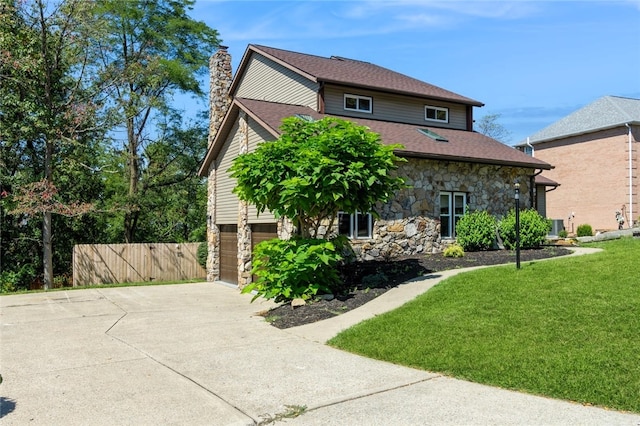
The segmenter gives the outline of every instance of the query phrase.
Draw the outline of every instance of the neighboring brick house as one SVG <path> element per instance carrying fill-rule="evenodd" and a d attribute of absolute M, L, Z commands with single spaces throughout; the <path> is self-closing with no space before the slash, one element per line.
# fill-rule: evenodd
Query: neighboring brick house
<path fill-rule="evenodd" d="M 529 137 L 529 144 L 521 143 L 517 147 L 538 159 L 553 164 L 555 169 L 543 172 L 545 177 L 560 183 L 558 188 L 547 193 L 547 216 L 553 219 L 562 219 L 566 230 L 570 233 L 575 232 L 580 224 L 590 224 L 594 230 L 608 230 L 617 229 L 616 212 L 621 212 L 625 218 L 624 228 L 630 227 L 640 214 L 640 206 L 638 188 L 638 161 L 637 144 L 640 139 L 640 99 L 611 96 L 605 96 L 563 118 Z"/>
<path fill-rule="evenodd" d="M 235 182 L 226 172 L 235 156 L 254 149 L 261 141 L 277 139 L 282 119 L 296 115 L 310 119 L 332 116 L 348 119 L 381 135 L 383 143 L 401 143 L 405 148 L 396 154 L 408 159 L 397 169 L 411 187 L 400 191 L 390 203 L 376 205 L 381 219 L 373 220 L 369 212 L 341 216 L 333 231 L 348 234 L 356 251 L 362 259 L 369 259 L 437 252 L 446 242 L 455 239 L 455 224 L 466 208 L 484 210 L 496 215 L 504 215 L 514 204 L 514 182 L 520 183 L 522 207 L 531 206 L 535 175 L 552 168 L 549 164 L 473 131 L 473 108 L 483 106 L 480 102 L 366 62 L 337 57 L 328 58 L 249 44 L 231 83 L 231 62 L 226 48 L 222 48 L 211 58 L 211 120 L 208 152 L 200 170 L 200 175 L 208 177 L 208 232 L 209 254 L 207 268 L 209 280 L 222 280 L 243 286 L 250 282 L 251 249 L 259 241 L 277 236 L 285 239 L 293 232 L 290 221 L 275 219 L 268 211 L 257 216 L 255 207 L 239 201 L 232 192 Z"/>

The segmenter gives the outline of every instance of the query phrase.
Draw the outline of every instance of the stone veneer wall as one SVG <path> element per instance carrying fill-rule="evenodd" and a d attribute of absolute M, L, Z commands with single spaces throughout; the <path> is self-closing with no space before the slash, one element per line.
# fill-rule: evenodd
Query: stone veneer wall
<path fill-rule="evenodd" d="M 514 205 L 514 182 L 520 183 L 521 208 L 531 207 L 529 193 L 530 177 L 534 170 L 519 168 L 456 162 L 438 161 L 423 159 L 408 159 L 408 162 L 401 164 L 397 173 L 405 178 L 410 188 L 401 190 L 393 200 L 385 204 L 379 203 L 375 208 L 381 217 L 374 222 L 372 239 L 352 239 L 352 245 L 359 259 L 370 260 L 441 251 L 454 240 L 440 238 L 440 191 L 466 192 L 469 210 L 484 210 L 499 217 L 505 215 Z"/>
<path fill-rule="evenodd" d="M 238 258 L 237 262 L 238 270 L 238 286 L 242 288 L 251 281 L 251 255 L 252 243 L 251 228 L 248 220 L 249 218 L 248 203 L 239 199 L 238 218 Z M 239 131 L 240 139 L 239 154 L 245 154 L 248 150 L 248 119 L 245 112 L 241 112 L 239 118 Z"/>
<path fill-rule="evenodd" d="M 232 82 L 232 72 L 231 57 L 226 46 L 220 46 L 217 52 L 210 58 L 209 65 L 210 76 L 209 111 L 209 123 L 208 146 L 210 147 L 232 100 L 229 95 L 229 89 Z M 216 161 L 210 165 L 208 180 L 207 221 L 207 232 L 208 254 L 206 268 L 208 281 L 213 281 L 219 277 L 220 263 L 219 251 L 220 239 L 219 230 L 215 222 L 216 178 Z"/>
<path fill-rule="evenodd" d="M 468 205 L 471 210 L 484 210 L 499 217 L 507 213 L 514 205 L 514 182 L 520 183 L 521 208 L 530 208 L 529 191 L 530 177 L 534 170 L 519 168 L 456 162 L 448 162 L 420 159 L 410 159 L 399 167 L 397 173 L 405 178 L 409 188 L 401 190 L 393 200 L 385 204 L 379 203 L 376 208 L 381 217 L 374 222 L 372 239 L 355 239 L 350 242 L 360 260 L 370 260 L 439 252 L 455 241 L 448 239 L 442 240 L 440 236 L 439 205 L 441 191 L 466 192 Z M 238 220 L 238 285 L 242 288 L 251 281 L 251 228 L 248 222 L 248 209 L 241 203 Z M 278 236 L 285 239 L 290 237 L 295 231 L 291 222 L 285 219 L 280 219 L 277 224 Z M 240 129 L 246 126 L 246 117 L 240 117 Z M 326 233 L 325 229 L 320 231 L 320 235 Z M 210 252 L 210 256 L 218 254 Z"/>

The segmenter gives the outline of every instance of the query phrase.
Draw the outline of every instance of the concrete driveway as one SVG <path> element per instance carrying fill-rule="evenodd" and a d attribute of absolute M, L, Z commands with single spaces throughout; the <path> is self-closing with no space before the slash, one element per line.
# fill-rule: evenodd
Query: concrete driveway
<path fill-rule="evenodd" d="M 360 357 L 323 345 L 324 335 L 348 325 L 345 321 L 278 331 L 255 314 L 272 306 L 267 302 L 249 303 L 250 297 L 219 283 L 177 285 L 66 291 L 0 297 L 1 346 L 0 371 L 5 381 L 0 385 L 1 425 L 250 425 L 280 418 L 289 409 L 305 406 L 307 411 L 297 418 L 280 420 L 285 424 L 308 425 L 541 424 L 640 425 L 640 415 L 621 413 L 497 389 Z M 406 286 L 404 292 L 420 292 L 442 278 L 433 276 Z M 402 297 L 389 293 L 389 307 Z M 352 321 L 358 321 L 361 315 L 353 311 Z"/>

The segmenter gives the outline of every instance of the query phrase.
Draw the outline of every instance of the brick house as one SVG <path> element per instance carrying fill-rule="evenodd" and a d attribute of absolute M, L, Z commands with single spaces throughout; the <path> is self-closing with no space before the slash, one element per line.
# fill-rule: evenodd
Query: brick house
<path fill-rule="evenodd" d="M 563 220 L 565 229 L 570 233 L 575 232 L 580 224 L 590 224 L 594 230 L 608 230 L 617 229 L 616 212 L 620 212 L 625 218 L 624 228 L 630 227 L 640 214 L 640 206 L 637 177 L 638 163 L 637 143 L 640 139 L 640 99 L 611 96 L 604 96 L 530 136 L 529 143 L 519 143 L 517 147 L 538 159 L 553 164 L 555 168 L 544 172 L 544 177 L 560 183 L 557 189 L 548 192 L 546 197 L 548 218 Z"/>
<path fill-rule="evenodd" d="M 381 135 L 383 143 L 400 143 L 405 147 L 396 154 L 407 159 L 397 170 L 412 188 L 401 190 L 391 202 L 377 205 L 378 220 L 373 220 L 369 211 L 340 216 L 333 231 L 349 235 L 355 250 L 361 259 L 369 259 L 437 252 L 442 246 L 455 239 L 455 224 L 466 208 L 484 210 L 496 215 L 504 215 L 514 204 L 514 182 L 520 183 L 522 207 L 533 205 L 536 174 L 552 168 L 548 163 L 473 131 L 473 108 L 483 106 L 480 102 L 367 62 L 337 57 L 327 58 L 256 45 L 248 45 L 235 75 L 231 78 L 231 60 L 226 48 L 221 48 L 211 59 L 211 99 L 209 148 L 199 173 L 208 179 L 208 279 L 235 283 L 242 287 L 251 280 L 251 250 L 254 245 L 267 238 L 286 238 L 294 232 L 288 219 L 277 220 L 267 211 L 258 216 L 255 207 L 242 202 L 231 192 L 236 183 L 226 173 L 237 154 L 252 150 L 262 141 L 278 139 L 282 119 L 296 115 L 310 119 L 332 116 L 350 120 Z"/>

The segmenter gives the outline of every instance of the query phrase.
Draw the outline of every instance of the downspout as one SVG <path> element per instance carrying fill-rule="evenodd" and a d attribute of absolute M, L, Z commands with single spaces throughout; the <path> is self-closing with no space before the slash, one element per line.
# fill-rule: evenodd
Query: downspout
<path fill-rule="evenodd" d="M 526 145 L 530 147 L 531 149 L 531 156 L 534 157 L 535 157 L 535 148 L 530 143 L 530 139 L 528 136 L 527 139 Z"/>
<path fill-rule="evenodd" d="M 629 229 L 633 227 L 633 172 L 633 164 L 632 141 L 632 129 L 630 123 L 624 123 L 628 129 L 628 148 L 629 152 L 628 157 L 629 181 L 629 214 L 628 221 Z"/>
<path fill-rule="evenodd" d="M 530 198 L 531 208 L 533 208 L 537 210 L 538 206 L 537 205 L 537 198 L 535 192 L 535 177 L 541 174 L 543 171 L 541 168 L 539 171 L 530 176 L 529 175 L 530 181 L 530 186 L 529 184 L 530 192 Z"/>

